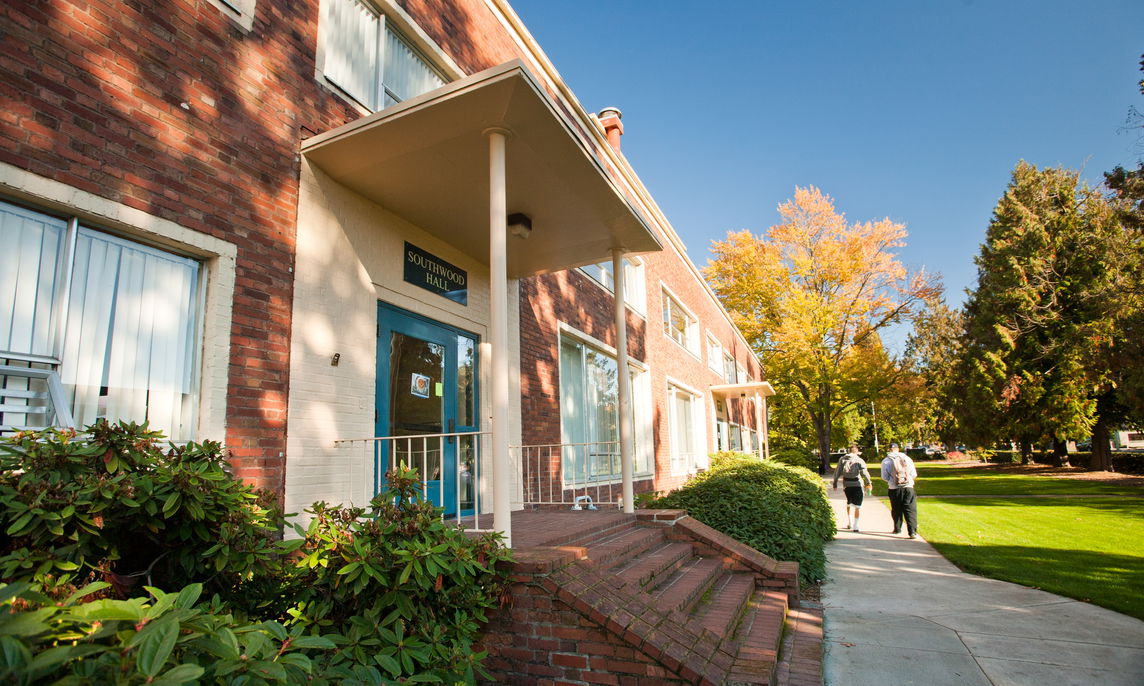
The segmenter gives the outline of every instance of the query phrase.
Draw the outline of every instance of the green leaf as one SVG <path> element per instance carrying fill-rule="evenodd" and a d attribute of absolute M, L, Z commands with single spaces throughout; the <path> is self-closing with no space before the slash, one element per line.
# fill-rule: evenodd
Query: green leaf
<path fill-rule="evenodd" d="M 345 575 L 350 573 L 358 568 L 362 563 L 356 561 L 348 564 L 340 569 L 337 573 L 339 575 Z"/>
<path fill-rule="evenodd" d="M 375 654 L 374 660 L 394 678 L 400 676 L 401 672 L 401 668 L 396 660 L 389 656 L 381 654 Z"/>
<path fill-rule="evenodd" d="M 132 640 L 128 645 L 138 645 L 139 650 L 137 665 L 143 674 L 150 677 L 156 676 L 162 670 L 176 643 L 179 632 L 179 625 L 174 616 L 167 616 L 146 625 Z"/>
<path fill-rule="evenodd" d="M 194 664 L 180 664 L 160 676 L 150 683 L 154 686 L 177 686 L 182 684 L 195 683 L 206 672 L 203 668 Z"/>
<path fill-rule="evenodd" d="M 34 516 L 32 512 L 26 512 L 18 518 L 16 520 L 5 532 L 9 535 L 19 535 L 23 530 L 32 520 Z"/>
<path fill-rule="evenodd" d="M 175 606 L 184 609 L 188 609 L 192 607 L 197 603 L 202 591 L 202 584 L 198 583 L 194 583 L 187 586 L 180 590 L 175 601 Z"/>
<path fill-rule="evenodd" d="M 296 648 L 305 649 L 334 649 L 337 647 L 335 643 L 326 637 L 320 636 L 302 636 L 294 638 L 291 645 Z"/>

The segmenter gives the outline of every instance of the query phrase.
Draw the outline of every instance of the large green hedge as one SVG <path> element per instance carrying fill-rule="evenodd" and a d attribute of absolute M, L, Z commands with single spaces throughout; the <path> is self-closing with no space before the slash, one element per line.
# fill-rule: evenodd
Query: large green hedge
<path fill-rule="evenodd" d="M 800 564 L 801 582 L 813 583 L 825 578 L 824 544 L 836 534 L 834 517 L 821 478 L 811 470 L 741 454 L 721 453 L 714 456 L 712 468 L 694 478 L 684 487 L 650 503 L 652 508 L 684 508 L 698 520 L 776 559 L 796 561 Z"/>

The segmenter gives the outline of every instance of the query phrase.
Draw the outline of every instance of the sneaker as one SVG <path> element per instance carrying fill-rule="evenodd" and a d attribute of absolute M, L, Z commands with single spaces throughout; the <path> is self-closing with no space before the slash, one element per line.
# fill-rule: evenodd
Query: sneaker
<path fill-rule="evenodd" d="M 856 533 L 860 533 L 860 529 L 856 526 L 854 526 L 852 530 L 852 531 Z"/>
<path fill-rule="evenodd" d="M 918 537 L 919 536 L 915 533 L 913 534 L 909 534 L 909 539 L 917 539 Z"/>
<path fill-rule="evenodd" d="M 895 528 L 892 533 L 895 534 L 899 534 L 901 533 L 901 529 L 899 528 Z"/>

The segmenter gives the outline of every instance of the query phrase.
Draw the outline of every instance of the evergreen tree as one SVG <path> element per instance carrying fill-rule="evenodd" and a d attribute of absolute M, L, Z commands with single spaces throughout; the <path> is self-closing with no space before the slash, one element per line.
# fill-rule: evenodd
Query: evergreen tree
<path fill-rule="evenodd" d="M 1022 161 L 1016 166 L 1008 189 L 997 205 L 978 258 L 978 282 L 966 305 L 966 330 L 958 371 L 967 384 L 966 402 L 960 409 L 960 419 L 978 440 L 1012 439 L 1021 444 L 1024 463 L 1030 460 L 1033 444 L 1052 440 L 1056 457 L 1063 458 L 1065 441 L 1089 434 L 1097 420 L 1097 400 L 1109 381 L 1109 370 L 1104 362 L 1114 344 L 1116 326 L 1115 297 L 1124 284 L 1125 234 L 1109 201 L 1098 192 L 1080 184 L 1078 172 L 1061 169 L 1039 169 Z"/>

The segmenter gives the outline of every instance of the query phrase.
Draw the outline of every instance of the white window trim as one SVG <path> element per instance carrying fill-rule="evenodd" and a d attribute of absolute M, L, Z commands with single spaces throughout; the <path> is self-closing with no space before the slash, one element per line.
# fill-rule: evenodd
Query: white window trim
<path fill-rule="evenodd" d="M 216 7 L 225 15 L 237 24 L 244 30 L 248 32 L 252 30 L 257 0 L 208 0 L 208 2 Z"/>
<path fill-rule="evenodd" d="M 709 369 L 717 374 L 722 378 L 722 366 L 723 347 L 718 338 L 710 330 L 706 330 L 706 334 L 707 348 L 706 346 L 707 361 L 707 365 Z M 713 356 L 712 351 L 717 349 L 718 353 Z"/>
<path fill-rule="evenodd" d="M 376 9 L 383 17 L 383 21 L 392 28 L 424 57 L 429 65 L 440 73 L 446 82 L 463 78 L 466 74 L 448 54 L 420 26 L 408 13 L 393 0 L 363 0 Z M 326 0 L 321 0 L 319 14 L 318 38 L 315 63 L 315 78 L 320 84 L 352 105 L 363 115 L 372 114 L 371 110 L 325 77 L 324 71 L 326 55 L 325 50 L 328 26 L 324 20 L 326 15 L 325 6 Z"/>
<path fill-rule="evenodd" d="M 707 440 L 708 425 L 706 418 L 706 407 L 703 394 L 687 384 L 671 376 L 667 376 L 665 392 L 666 407 L 668 408 L 669 452 L 669 468 L 673 476 L 681 476 L 694 473 L 709 466 L 709 458 L 707 454 L 708 438 Z M 675 446 L 671 438 L 674 429 L 675 411 L 672 401 L 673 387 L 692 396 L 692 411 L 693 443 L 692 450 L 696 457 L 694 463 L 688 466 L 686 470 L 681 471 L 676 468 L 675 451 Z"/>
<path fill-rule="evenodd" d="M 202 312 L 202 328 L 197 425 L 194 434 L 196 441 L 211 440 L 225 442 L 227 417 L 227 389 L 229 381 L 231 323 L 236 271 L 237 245 L 127 206 L 0 162 L 0 192 L 14 200 L 27 203 L 42 210 L 75 216 L 85 223 L 90 223 L 128 238 L 172 249 L 201 260 L 203 265 L 201 277 L 207 289 Z"/>
<path fill-rule="evenodd" d="M 633 267 L 638 267 L 639 277 L 641 282 L 640 297 L 633 300 L 632 288 L 624 287 L 626 308 L 642 319 L 646 319 L 646 268 L 642 260 L 635 258 L 624 257 L 625 263 L 630 263 Z M 584 265 L 575 269 L 588 278 L 589 281 L 606 293 L 614 297 L 614 289 L 600 282 L 588 269 L 601 263 L 593 263 L 589 265 Z"/>
<path fill-rule="evenodd" d="M 689 332 L 688 336 L 689 340 L 687 346 L 681 344 L 672 337 L 664 328 L 662 322 L 662 311 L 660 326 L 662 335 L 687 352 L 702 362 L 702 350 L 697 350 L 701 345 L 701 328 L 700 321 L 693 311 L 684 304 L 682 299 L 662 281 L 660 283 L 661 293 L 669 296 L 682 310 L 690 319 L 693 325 L 688 327 Z M 664 300 L 660 297 L 661 310 Z"/>
<path fill-rule="evenodd" d="M 631 385 L 632 401 L 650 411 L 650 416 L 636 418 L 636 424 L 633 428 L 634 451 L 644 451 L 648 470 L 637 471 L 633 474 L 642 478 L 650 478 L 654 476 L 656 466 L 653 430 L 654 410 L 651 396 L 650 367 L 644 362 L 629 356 L 628 361 L 629 368 L 637 373 L 638 383 Z M 560 320 L 557 325 L 556 350 L 560 351 L 560 338 L 567 337 L 594 348 L 614 359 L 618 356 L 616 348 Z M 602 485 L 622 482 L 622 477 L 618 475 L 611 479 L 603 479 L 592 483 Z M 562 383 L 561 374 L 561 366 L 558 362 L 556 369 L 558 383 Z M 561 432 L 563 435 L 563 420 L 561 416 Z"/>

